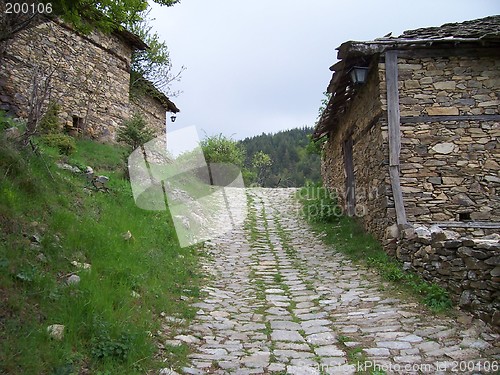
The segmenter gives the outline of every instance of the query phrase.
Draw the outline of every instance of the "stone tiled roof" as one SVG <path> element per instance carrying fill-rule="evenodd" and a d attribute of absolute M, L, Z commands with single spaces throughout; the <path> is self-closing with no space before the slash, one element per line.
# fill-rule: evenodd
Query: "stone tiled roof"
<path fill-rule="evenodd" d="M 140 82 L 146 93 L 153 98 L 159 101 L 165 109 L 165 110 L 169 112 L 176 113 L 180 112 L 177 106 L 161 91 L 150 81 L 141 77 Z"/>
<path fill-rule="evenodd" d="M 458 38 L 474 38 L 478 39 L 489 38 L 500 38 L 500 15 L 458 23 L 448 23 L 438 27 L 421 28 L 412 30 L 404 31 L 402 35 L 397 38 L 410 39 L 423 39 Z"/>
<path fill-rule="evenodd" d="M 491 47 L 500 48 L 500 14 L 479 19 L 457 23 L 450 23 L 437 27 L 429 27 L 406 31 L 402 35 L 395 37 L 389 35 L 370 41 L 347 41 L 337 48 L 339 61 L 329 69 L 334 72 L 327 90 L 332 96 L 316 127 L 313 138 L 318 139 L 325 135 L 334 128 L 337 121 L 346 111 L 356 92 L 356 88 L 352 86 L 347 76 L 350 69 L 356 65 L 369 66 L 373 56 L 392 49 L 405 50 L 428 48 L 439 48 L 482 47 Z"/>

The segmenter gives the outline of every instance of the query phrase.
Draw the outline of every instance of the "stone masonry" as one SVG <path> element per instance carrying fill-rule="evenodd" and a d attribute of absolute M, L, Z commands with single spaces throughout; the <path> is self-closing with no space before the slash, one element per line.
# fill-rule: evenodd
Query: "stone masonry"
<path fill-rule="evenodd" d="M 48 96 L 44 103 L 45 107 L 50 100 L 59 104 L 61 125 L 90 137 L 104 141 L 113 141 L 117 130 L 135 109 L 143 113 L 153 129 L 160 132 L 165 130 L 166 108 L 155 99 L 147 96 L 137 98 L 136 103 L 131 103 L 129 96 L 130 70 L 131 57 L 133 50 L 146 48 L 145 44 L 132 34 L 125 32 L 107 34 L 97 31 L 87 35 L 81 34 L 55 19 L 47 19 L 43 23 L 20 33 L 9 43 L 0 73 L 0 109 L 13 110 L 17 116 L 26 118 L 28 105 L 36 84 L 39 88 L 48 87 Z"/>
<path fill-rule="evenodd" d="M 473 120 L 443 121 L 408 123 L 401 126 L 402 143 L 401 158 L 401 182 L 408 220 L 414 222 L 461 221 L 462 216 L 473 221 L 500 221 L 500 146 L 498 142 L 500 135 L 500 121 Z M 444 115 L 488 115 L 500 113 L 500 59 L 491 57 L 442 57 L 437 58 L 399 59 L 400 116 Z"/>
<path fill-rule="evenodd" d="M 384 71 L 380 69 L 378 74 L 372 72 L 369 76 L 368 82 L 359 92 L 345 116 L 341 125 L 330 136 L 323 149 L 322 174 L 325 186 L 336 193 L 340 206 L 345 208 L 346 202 L 345 168 L 342 143 L 349 135 L 353 140 L 353 159 L 355 179 L 355 194 L 356 204 L 355 211 L 367 230 L 382 238 L 386 228 L 393 221 L 394 213 L 391 209 L 390 184 L 387 168 L 387 127 L 386 122 L 381 116 L 382 112 L 380 82 Z"/>
<path fill-rule="evenodd" d="M 451 120 L 445 121 L 406 123 L 401 124 L 401 135 L 400 174 L 406 213 L 410 222 L 460 221 L 464 220 L 483 221 L 500 221 L 500 147 L 498 141 L 500 134 L 500 121 Z M 350 133 L 354 141 L 353 152 L 357 214 L 367 229 L 383 240 L 386 227 L 395 221 L 394 205 L 388 172 L 388 132 L 385 117 L 376 117 L 387 110 L 384 72 L 386 67 L 383 62 L 375 65 L 366 86 L 360 89 L 339 127 L 331 135 L 325 146 L 322 168 L 325 185 L 338 193 L 340 205 L 345 206 L 345 177 L 342 142 Z M 500 60 L 491 58 L 476 59 L 456 57 L 440 63 L 431 63 L 432 59 L 413 60 L 401 59 L 398 65 L 400 71 L 399 78 L 400 114 L 409 117 L 440 114 L 460 114 L 467 115 L 500 113 L 500 100 L 494 99 L 500 91 Z"/>
<path fill-rule="evenodd" d="M 399 37 L 385 37 L 366 42 L 345 42 L 338 48 L 340 61 L 330 68 L 335 72 L 328 88 L 332 96 L 315 130 L 316 139 L 327 136 L 323 151 L 322 172 L 325 186 L 338 193 L 340 205 L 345 208 L 347 196 L 346 187 L 355 192 L 356 215 L 365 228 L 385 244 L 387 250 L 428 279 L 446 286 L 459 304 L 474 311 L 488 322 L 497 322 L 499 293 L 497 248 L 483 248 L 499 233 L 500 225 L 500 79 L 500 40 L 498 32 L 500 15 L 481 19 L 429 28 L 406 31 Z M 433 241 L 416 236 L 405 237 L 411 227 L 453 229 L 455 236 L 451 242 Z M 358 65 L 368 69 L 368 79 L 363 85 L 356 85 L 349 78 L 350 69 Z M 402 209 L 398 210 L 400 227 L 396 224 L 396 200 L 402 197 Z M 348 156 L 352 142 L 352 159 Z"/>
<path fill-rule="evenodd" d="M 434 226 L 417 225 L 406 228 L 399 236 L 397 243 L 396 254 L 397 258 L 416 271 L 429 281 L 439 284 L 447 289 L 455 303 L 463 309 L 468 310 L 493 326 L 500 333 L 500 235 L 494 234 L 478 237 L 464 236 L 455 231 Z"/>

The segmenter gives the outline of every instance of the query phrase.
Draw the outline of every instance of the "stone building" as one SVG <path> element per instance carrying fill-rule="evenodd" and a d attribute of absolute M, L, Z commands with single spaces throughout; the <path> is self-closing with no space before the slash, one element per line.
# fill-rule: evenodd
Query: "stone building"
<path fill-rule="evenodd" d="M 59 104 L 59 116 L 62 124 L 73 133 L 81 133 L 102 141 L 114 141 L 117 130 L 134 111 L 140 111 L 147 120 L 150 127 L 158 133 L 165 132 L 166 112 L 178 112 L 177 107 L 162 93 L 153 86 L 146 93 L 130 98 L 129 92 L 131 56 L 134 50 L 143 50 L 149 48 L 139 37 L 125 30 L 107 34 L 97 31 L 85 35 L 77 32 L 67 25 L 54 18 L 47 19 L 36 26 L 17 34 L 7 47 L 0 73 L 0 109 L 14 112 L 17 116 L 27 118 L 27 109 L 35 103 L 43 103 L 45 107 L 49 101 Z"/>
<path fill-rule="evenodd" d="M 315 139 L 326 137 L 322 170 L 325 185 L 338 192 L 340 202 L 349 214 L 359 216 L 367 229 L 382 240 L 386 229 L 394 223 L 403 224 L 410 222 L 500 222 L 500 148 L 498 141 L 500 132 L 500 15 L 471 21 L 408 31 L 397 37 L 386 37 L 366 42 L 345 42 L 338 49 L 338 62 L 330 68 L 334 73 L 327 91 L 333 95 L 315 130 Z M 351 69 L 356 66 L 369 68 L 365 84 L 353 84 L 349 76 Z"/>
<path fill-rule="evenodd" d="M 500 330 L 500 179 L 500 15 L 481 19 L 407 31 L 397 38 L 389 36 L 365 42 L 347 41 L 338 48 L 338 62 L 330 68 L 334 73 L 328 88 L 331 98 L 316 127 L 314 136 L 316 140 L 324 139 L 322 166 L 324 185 L 337 193 L 339 203 L 350 216 L 357 216 L 366 229 L 384 243 L 387 251 L 429 280 L 445 286 L 460 306 L 471 311 Z"/>

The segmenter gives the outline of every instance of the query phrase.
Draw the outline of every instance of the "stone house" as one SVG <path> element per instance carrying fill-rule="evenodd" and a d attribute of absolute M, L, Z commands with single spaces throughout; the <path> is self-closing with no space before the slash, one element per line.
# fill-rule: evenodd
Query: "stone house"
<path fill-rule="evenodd" d="M 337 191 L 340 203 L 350 215 L 359 216 L 365 227 L 380 239 L 385 237 L 387 228 L 394 224 L 449 222 L 458 226 L 487 227 L 500 222 L 500 147 L 498 141 L 500 132 L 500 15 L 476 20 L 408 31 L 397 37 L 385 37 L 365 42 L 346 41 L 338 49 L 338 62 L 329 69 L 335 72 L 327 90 L 332 96 L 315 130 L 315 139 L 326 138 L 322 163 L 322 173 L 325 186 Z M 368 73 L 365 84 L 353 84 L 349 76 L 354 66 L 367 68 Z"/>
<path fill-rule="evenodd" d="M 131 57 L 134 50 L 143 50 L 149 48 L 139 37 L 125 30 L 115 32 L 108 34 L 97 31 L 87 34 L 78 33 L 69 26 L 54 18 L 46 18 L 39 24 L 16 35 L 7 47 L 0 73 L 0 109 L 9 111 L 20 117 L 27 118 L 27 109 L 35 102 L 46 104 L 50 101 L 58 103 L 61 123 L 72 133 L 81 133 L 101 141 L 111 141 L 115 139 L 116 131 L 133 112 L 140 111 L 147 120 L 150 127 L 158 133 L 165 132 L 166 122 L 166 112 L 178 112 L 177 106 L 152 85 L 144 94 L 130 97 L 129 92 Z"/>
<path fill-rule="evenodd" d="M 451 298 L 463 309 L 468 309 L 500 331 L 500 145 L 498 141 L 500 134 L 500 15 L 481 19 L 407 31 L 397 38 L 389 36 L 365 42 L 347 41 L 338 48 L 338 62 L 330 68 L 334 73 L 328 88 L 331 98 L 315 129 L 314 140 L 323 139 L 322 175 L 325 186 L 336 192 L 340 206 L 351 216 L 357 216 L 366 229 L 383 242 L 387 251 L 426 279 L 444 286 L 450 293 Z M 366 73 L 364 83 L 355 83 L 355 73 Z"/>

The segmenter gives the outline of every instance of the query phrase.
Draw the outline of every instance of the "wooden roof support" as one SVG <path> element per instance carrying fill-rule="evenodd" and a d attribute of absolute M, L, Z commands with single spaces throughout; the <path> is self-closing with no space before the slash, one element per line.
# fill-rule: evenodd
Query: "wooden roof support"
<path fill-rule="evenodd" d="M 397 224 L 404 225 L 407 221 L 400 181 L 399 166 L 400 163 L 399 158 L 401 150 L 400 118 L 398 80 L 398 54 L 397 50 L 390 50 L 385 53 L 386 84 L 387 86 L 387 105 L 388 127 L 389 155 L 389 167 L 391 184 L 396 214 Z"/>

